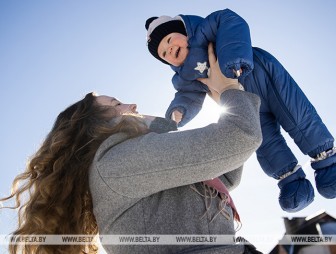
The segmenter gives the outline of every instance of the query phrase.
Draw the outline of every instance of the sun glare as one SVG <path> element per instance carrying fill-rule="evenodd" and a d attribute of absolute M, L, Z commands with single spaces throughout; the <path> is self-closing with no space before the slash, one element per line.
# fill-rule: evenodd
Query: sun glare
<path fill-rule="evenodd" d="M 199 113 L 195 118 L 179 130 L 184 130 L 202 127 L 207 125 L 211 123 L 217 122 L 220 114 L 221 112 L 221 107 L 211 99 L 208 97 L 206 97 L 201 111 Z"/>
<path fill-rule="evenodd" d="M 228 107 L 227 107 L 223 105 L 224 106 L 219 107 L 219 111 L 221 114 L 225 114 L 228 113 Z"/>

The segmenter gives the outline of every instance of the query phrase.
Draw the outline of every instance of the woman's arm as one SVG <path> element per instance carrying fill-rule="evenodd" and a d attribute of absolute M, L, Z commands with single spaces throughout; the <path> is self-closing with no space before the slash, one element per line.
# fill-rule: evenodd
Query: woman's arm
<path fill-rule="evenodd" d="M 227 114 L 222 114 L 218 122 L 203 128 L 162 134 L 150 133 L 137 138 L 125 141 L 117 145 L 110 147 L 108 142 L 114 142 L 114 135 L 104 142 L 105 149 L 99 151 L 103 156 L 96 162 L 96 166 L 104 180 L 112 190 L 123 195 L 131 197 L 144 197 L 163 190 L 206 180 L 213 178 L 240 167 L 251 155 L 257 149 L 261 142 L 261 135 L 259 123 L 259 98 L 253 94 L 236 90 L 227 90 L 221 95 L 221 100 L 229 110 Z"/>

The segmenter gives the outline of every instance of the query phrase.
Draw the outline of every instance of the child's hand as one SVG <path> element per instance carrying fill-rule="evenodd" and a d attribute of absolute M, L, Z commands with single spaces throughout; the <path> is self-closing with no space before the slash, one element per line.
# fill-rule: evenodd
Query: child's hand
<path fill-rule="evenodd" d="M 171 117 L 172 121 L 173 119 L 177 124 L 182 120 L 183 114 L 177 110 L 176 110 L 174 111 L 173 112 Z"/>
<path fill-rule="evenodd" d="M 233 71 L 234 75 L 236 78 L 240 77 L 243 71 L 242 72 L 242 68 L 241 67 L 238 71 L 234 70 Z"/>
<path fill-rule="evenodd" d="M 237 79 L 231 79 L 224 76 L 219 67 L 219 64 L 214 53 L 214 51 L 212 43 L 210 43 L 208 47 L 208 51 L 210 67 L 210 73 L 208 74 L 208 78 L 199 78 L 198 80 L 200 81 L 209 87 L 210 91 L 215 90 L 219 95 L 226 90 L 231 89 L 239 89 L 239 84 Z"/>

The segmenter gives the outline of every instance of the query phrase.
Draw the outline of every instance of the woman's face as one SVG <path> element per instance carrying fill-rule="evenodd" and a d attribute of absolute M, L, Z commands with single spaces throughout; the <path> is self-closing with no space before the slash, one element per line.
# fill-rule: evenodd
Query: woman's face
<path fill-rule="evenodd" d="M 104 95 L 99 95 L 101 96 L 97 96 L 96 99 L 97 103 L 103 106 L 110 106 L 115 108 L 117 112 L 121 115 L 127 113 L 139 113 L 135 110 L 137 109 L 137 105 L 135 104 L 124 104 L 120 102 L 120 101 L 113 97 L 111 97 Z"/>

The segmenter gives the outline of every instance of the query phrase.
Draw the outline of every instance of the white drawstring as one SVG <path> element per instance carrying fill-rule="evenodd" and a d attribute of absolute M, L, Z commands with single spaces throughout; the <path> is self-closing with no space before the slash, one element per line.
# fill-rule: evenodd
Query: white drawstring
<path fill-rule="evenodd" d="M 336 154 L 336 147 L 334 147 L 332 148 L 327 151 L 322 152 L 315 157 L 316 158 L 311 159 L 311 163 L 317 162 L 323 160 L 332 156 Z"/>
<path fill-rule="evenodd" d="M 299 164 L 295 166 L 293 170 L 286 173 L 279 177 L 279 181 L 293 174 L 301 168 L 301 164 L 300 166 Z"/>

